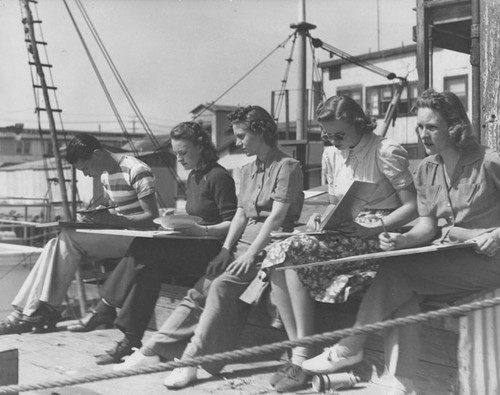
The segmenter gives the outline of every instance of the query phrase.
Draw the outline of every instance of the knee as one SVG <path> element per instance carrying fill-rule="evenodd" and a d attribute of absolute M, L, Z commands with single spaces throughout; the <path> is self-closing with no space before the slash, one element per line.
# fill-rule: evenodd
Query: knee
<path fill-rule="evenodd" d="M 246 284 L 244 285 L 240 282 L 234 280 L 238 280 L 234 276 L 227 273 L 223 273 L 223 274 L 213 280 L 209 291 L 208 298 L 224 299 L 225 300 L 233 299 L 237 299 L 245 288 Z"/>

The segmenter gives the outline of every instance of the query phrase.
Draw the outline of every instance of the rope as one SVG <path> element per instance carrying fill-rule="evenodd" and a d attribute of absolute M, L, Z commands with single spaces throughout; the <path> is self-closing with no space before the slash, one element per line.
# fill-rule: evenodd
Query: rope
<path fill-rule="evenodd" d="M 278 99 L 274 109 L 272 109 L 274 117 L 278 124 L 279 117 L 286 92 L 286 87 L 288 80 L 291 67 L 291 64 L 293 60 L 293 55 L 295 47 L 296 42 L 297 34 L 294 34 L 292 43 L 289 55 L 285 60 L 287 63 L 285 70 L 284 76 L 281 82 L 281 86 L 278 95 Z"/>
<path fill-rule="evenodd" d="M 263 63 L 275 52 L 280 48 L 284 48 L 285 46 L 292 37 L 294 37 L 295 33 L 289 35 L 286 39 L 275 47 L 275 48 L 256 64 L 247 72 L 234 83 L 214 100 L 205 106 L 202 111 L 200 111 L 197 115 L 192 118 L 195 120 L 199 117 L 206 111 L 209 109 L 230 91 L 249 75 Z"/>
<path fill-rule="evenodd" d="M 385 329 L 415 324 L 439 318 L 461 315 L 475 311 L 500 305 L 500 296 L 495 298 L 478 301 L 419 314 L 385 321 L 353 328 L 348 328 L 311 336 L 302 339 L 271 343 L 266 345 L 231 351 L 164 363 L 154 366 L 134 369 L 118 372 L 110 372 L 88 375 L 84 377 L 49 381 L 42 383 L 2 386 L 0 388 L 0 394 L 7 394 L 76 385 L 144 374 L 157 373 L 179 367 L 194 366 L 223 361 L 227 363 L 247 358 L 281 351 L 298 346 L 306 346 L 323 343 L 329 343 L 347 336 L 364 335 Z"/>

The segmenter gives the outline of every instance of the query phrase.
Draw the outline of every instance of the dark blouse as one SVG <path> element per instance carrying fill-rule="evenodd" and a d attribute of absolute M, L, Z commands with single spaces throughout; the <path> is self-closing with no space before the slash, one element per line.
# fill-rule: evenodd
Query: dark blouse
<path fill-rule="evenodd" d="M 198 171 L 194 170 L 190 172 L 187 182 L 187 191 L 186 212 L 191 215 L 195 215 L 204 219 L 201 225 L 211 225 L 227 221 L 231 221 L 236 211 L 237 201 L 234 180 L 226 169 L 216 163 L 213 167 Z"/>

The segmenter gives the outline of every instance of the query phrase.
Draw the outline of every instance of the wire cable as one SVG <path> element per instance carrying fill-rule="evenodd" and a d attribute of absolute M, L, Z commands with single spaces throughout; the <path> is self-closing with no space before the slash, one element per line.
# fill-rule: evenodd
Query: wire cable
<path fill-rule="evenodd" d="M 256 69 L 273 54 L 280 48 L 284 48 L 288 41 L 296 34 L 294 33 L 288 36 L 285 40 L 276 47 L 255 65 L 247 72 L 233 84 L 214 100 L 204 107 L 205 108 L 196 115 L 193 118 L 194 121 L 196 119 L 209 109 L 223 97 L 242 81 Z"/>

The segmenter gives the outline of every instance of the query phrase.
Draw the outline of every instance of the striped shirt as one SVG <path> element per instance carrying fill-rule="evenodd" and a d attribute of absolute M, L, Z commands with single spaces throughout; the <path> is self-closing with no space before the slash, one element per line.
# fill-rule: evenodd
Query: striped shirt
<path fill-rule="evenodd" d="M 125 215 L 137 214 L 143 212 L 139 199 L 147 196 L 155 192 L 155 180 L 150 167 L 141 161 L 131 156 L 123 156 L 120 160 L 117 168 L 112 172 L 104 172 L 101 176 L 101 180 L 104 190 L 104 194 L 111 203 L 117 206 L 115 209 L 118 214 Z"/>

